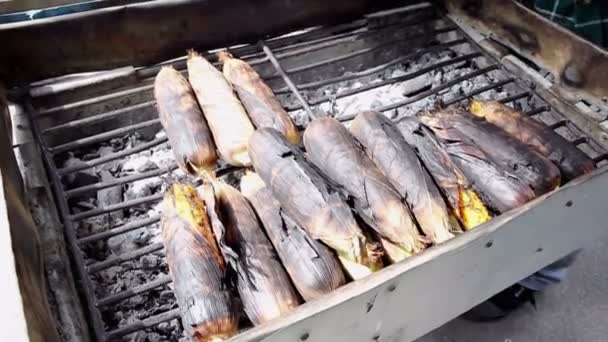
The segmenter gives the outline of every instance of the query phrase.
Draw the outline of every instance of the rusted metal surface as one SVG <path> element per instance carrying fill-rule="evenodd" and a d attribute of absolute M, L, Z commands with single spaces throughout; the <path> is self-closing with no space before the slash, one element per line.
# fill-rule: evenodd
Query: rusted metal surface
<path fill-rule="evenodd" d="M 0 190 L 1 202 L 7 215 L 0 223 L 1 234 L 3 241 L 10 241 L 12 248 L 3 249 L 3 259 L 14 259 L 15 270 L 19 285 L 19 292 L 13 295 L 20 297 L 27 326 L 28 341 L 35 342 L 47 341 L 52 342 L 59 342 L 59 336 L 49 306 L 47 294 L 47 285 L 44 270 L 44 264 L 39 233 L 27 205 L 23 183 L 9 137 L 11 132 L 10 126 L 6 126 L 6 120 L 0 120 L 0 173 L 1 179 Z M 4 94 L 0 93 L 0 113 L 6 113 L 7 109 Z M 4 331 L 1 336 L 12 336 L 12 332 Z M 14 274 L 4 275 L 8 279 L 13 278 Z M 10 330 L 16 327 L 4 327 Z"/>
<path fill-rule="evenodd" d="M 240 1 L 198 1 L 194 0 L 160 1 L 149 2 L 109 8 L 28 22 L 0 25 L 0 39 L 3 43 L 3 52 L 0 56 L 0 76 L 9 84 L 24 83 L 60 75 L 130 65 L 148 65 L 179 56 L 187 49 L 194 48 L 202 50 L 221 47 L 232 44 L 258 40 L 269 35 L 277 34 L 307 26 L 340 22 L 381 6 L 389 1 L 356 0 L 352 1 L 296 0 Z M 275 15 L 281 13 L 289 15 Z"/>
<path fill-rule="evenodd" d="M 579 97 L 593 102 L 599 105 L 608 100 L 608 53 L 600 48 L 538 15 L 515 1 L 491 0 L 444 0 L 447 9 L 453 17 L 462 20 L 482 34 L 500 42 L 549 71 L 554 75 L 557 84 Z"/>

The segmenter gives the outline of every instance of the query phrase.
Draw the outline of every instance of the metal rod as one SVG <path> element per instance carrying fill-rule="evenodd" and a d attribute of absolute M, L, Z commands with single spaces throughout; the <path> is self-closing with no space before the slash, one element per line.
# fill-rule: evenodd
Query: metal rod
<path fill-rule="evenodd" d="M 343 54 L 335 57 L 294 68 L 284 71 L 288 74 L 293 74 L 313 69 L 325 65 L 331 64 L 349 59 L 382 49 L 388 46 L 392 46 L 402 44 L 413 44 L 412 39 L 422 39 L 436 36 L 438 34 L 455 31 L 456 27 L 449 27 L 426 32 L 421 34 L 406 35 L 405 37 L 401 37 L 384 42 L 372 47 L 361 49 L 347 54 Z M 279 73 L 273 74 L 264 76 L 264 80 L 269 80 L 283 76 Z"/>
<path fill-rule="evenodd" d="M 108 268 L 122 263 L 142 256 L 148 254 L 161 250 L 164 248 L 163 244 L 159 242 L 160 243 L 155 243 L 136 250 L 111 257 L 103 261 L 91 264 L 87 266 L 88 273 L 95 273 Z"/>
<path fill-rule="evenodd" d="M 382 36 L 385 32 L 396 33 L 403 31 L 408 31 L 413 26 L 424 24 L 428 24 L 428 26 L 432 26 L 431 21 L 438 21 L 439 19 L 435 17 L 437 19 L 432 19 L 434 16 L 427 18 L 419 18 L 415 21 L 404 23 L 394 23 L 379 28 L 373 29 L 367 31 L 353 32 L 341 39 L 333 40 L 333 39 L 316 45 L 307 47 L 300 49 L 295 49 L 291 47 L 285 47 L 281 50 L 287 50 L 287 52 L 279 53 L 275 48 L 273 51 L 277 59 L 282 59 L 301 55 L 337 45 L 341 43 L 344 43 L 372 36 Z M 406 38 L 413 38 L 409 36 Z M 306 45 L 312 45 L 304 43 Z"/>
<path fill-rule="evenodd" d="M 442 90 L 464 81 L 484 74 L 490 71 L 494 70 L 498 68 L 498 66 L 494 64 L 483 68 L 462 76 L 449 81 L 431 89 L 427 91 L 422 92 L 415 96 L 408 99 L 391 104 L 374 109 L 382 112 L 387 111 L 413 103 L 435 94 Z M 352 120 L 356 114 L 352 114 L 347 118 L 342 119 L 341 121 Z"/>
<path fill-rule="evenodd" d="M 161 275 L 160 277 L 154 280 L 144 284 L 127 289 L 127 290 L 116 293 L 103 298 L 99 299 L 97 305 L 99 308 L 113 304 L 132 297 L 149 291 L 155 288 L 171 283 L 171 277 L 168 275 Z"/>
<path fill-rule="evenodd" d="M 95 135 L 73 141 L 49 148 L 49 152 L 55 154 L 71 150 L 93 144 L 101 142 L 123 135 L 154 125 L 160 125 L 160 119 L 153 119 L 147 121 L 119 128 Z"/>
<path fill-rule="evenodd" d="M 85 297 L 86 309 L 90 318 L 94 337 L 98 341 L 106 341 L 103 323 L 100 311 L 96 308 L 95 295 L 91 281 L 85 271 L 84 260 L 81 252 L 78 246 L 75 228 L 72 222 L 66 219 L 69 214 L 69 208 L 61 186 L 61 182 L 51 155 L 47 152 L 48 149 L 35 119 L 36 112 L 29 99 L 25 103 L 26 114 L 32 129 L 33 133 L 41 148 L 43 160 L 49 171 L 49 176 L 51 179 L 51 186 L 55 195 L 60 215 L 62 216 L 66 238 L 70 247 L 69 249 L 76 267 L 77 282 Z"/>
<path fill-rule="evenodd" d="M 514 81 L 513 77 L 503 80 L 493 83 L 491 83 L 485 86 L 474 90 L 450 100 L 444 102 L 444 105 L 447 106 L 463 101 L 472 97 L 473 96 L 481 94 L 485 92 L 505 85 L 510 83 Z"/>
<path fill-rule="evenodd" d="M 577 146 L 588 142 L 588 138 L 584 136 L 576 139 L 571 142 L 573 145 Z"/>
<path fill-rule="evenodd" d="M 167 142 L 169 138 L 165 137 L 161 137 L 148 142 L 144 143 L 132 148 L 122 150 L 122 151 L 106 155 L 106 156 L 83 162 L 77 165 L 64 168 L 58 170 L 60 175 L 64 175 L 83 170 L 87 169 L 118 159 L 152 148 Z"/>
<path fill-rule="evenodd" d="M 330 96 L 323 96 L 310 102 L 311 105 L 316 105 L 336 99 L 338 99 L 367 91 L 399 82 L 403 82 L 409 80 L 445 66 L 455 64 L 463 61 L 467 61 L 475 58 L 481 56 L 481 53 L 474 53 L 443 61 L 421 69 L 411 73 L 394 78 L 390 78 L 380 82 L 372 83 L 356 88 L 352 88 Z M 288 107 L 287 110 L 290 111 L 301 109 L 301 106 L 297 105 L 297 106 Z"/>
<path fill-rule="evenodd" d="M 70 110 L 99 103 L 121 97 L 135 94 L 153 89 L 154 85 L 150 84 L 144 86 L 132 88 L 108 94 L 70 103 L 46 109 L 40 110 L 36 118 L 47 116 L 58 112 Z"/>
<path fill-rule="evenodd" d="M 78 127 L 95 123 L 106 120 L 123 115 L 128 114 L 141 109 L 152 107 L 156 104 L 156 101 L 152 100 L 130 106 L 122 107 L 122 108 L 99 114 L 86 117 L 86 118 L 74 120 L 69 122 L 48 128 L 43 131 L 43 134 L 48 134 L 56 132 L 61 130 L 77 128 Z"/>
<path fill-rule="evenodd" d="M 603 161 L 608 159 L 608 154 L 606 153 L 605 153 L 593 158 L 593 160 L 596 165 Z"/>
<path fill-rule="evenodd" d="M 396 58 L 388 62 L 366 70 L 347 74 L 331 78 L 327 78 L 319 81 L 305 83 L 298 86 L 298 90 L 305 90 L 317 88 L 324 86 L 355 79 L 362 77 L 369 76 L 379 73 L 393 66 L 408 60 L 420 57 L 426 54 L 443 51 L 450 47 L 456 46 L 467 42 L 464 38 L 451 41 L 431 46 Z M 272 91 L 276 94 L 282 94 L 287 93 L 290 91 L 288 87 L 283 87 Z"/>
<path fill-rule="evenodd" d="M 567 125 L 568 123 L 568 121 L 566 120 L 561 120 L 553 124 L 548 126 L 551 130 L 555 130 L 556 129 Z"/>
<path fill-rule="evenodd" d="M 123 225 L 110 229 L 106 231 L 94 234 L 78 239 L 78 243 L 82 245 L 106 239 L 143 227 L 160 222 L 160 215 L 155 215 L 148 218 L 141 220 L 133 221 Z"/>
<path fill-rule="evenodd" d="M 110 181 L 100 182 L 81 187 L 76 188 L 66 191 L 66 196 L 69 198 L 91 191 L 96 191 L 111 187 L 125 184 L 148 178 L 156 177 L 172 172 L 178 168 L 177 163 L 170 166 L 150 171 L 113 179 Z"/>
<path fill-rule="evenodd" d="M 275 43 L 281 43 L 288 38 L 291 40 L 302 40 L 310 32 L 316 32 L 317 30 L 306 32 L 301 35 L 282 38 L 278 40 L 267 40 L 266 44 L 271 48 L 276 45 L 277 46 L 275 51 L 277 59 L 289 57 L 298 54 L 292 53 L 277 53 L 280 51 L 286 51 L 305 46 L 331 41 L 333 41 L 333 44 L 321 46 L 316 46 L 304 52 L 311 52 L 326 47 L 339 44 L 349 40 L 341 40 L 339 39 L 358 35 L 365 36 L 372 34 L 376 34 L 398 25 L 401 28 L 405 28 L 401 22 L 393 24 L 366 31 L 358 31 L 356 30 L 335 35 L 321 37 L 315 40 L 308 40 L 293 44 L 283 46 Z M 40 110 L 35 118 L 47 116 L 58 112 L 70 110 L 111 100 L 122 97 L 136 94 L 142 92 L 150 91 L 154 88 L 154 84 L 150 84 L 95 97 L 88 99 L 54 107 Z M 179 68 L 185 61 L 179 60 L 172 63 L 158 65 L 153 67 L 138 69 L 138 77 L 143 78 L 154 76 L 163 65 L 172 65 Z M 230 50 L 236 55 L 239 55 L 242 60 L 248 60 L 265 54 L 262 52 L 257 52 L 246 55 L 240 55 L 249 50 L 257 49 L 257 46 L 245 46 Z M 339 28 L 343 29 L 354 26 L 350 22 L 347 26 L 341 25 L 329 28 L 335 30 Z M 362 19 L 354 27 L 364 28 L 366 20 Z M 257 62 L 249 62 L 252 66 L 269 61 L 265 58 Z M 422 23 L 420 22 L 410 22 L 405 25 L 406 27 Z M 430 13 L 433 18 L 437 18 L 435 13 Z M 185 65 L 180 68 L 185 68 Z"/>
<path fill-rule="evenodd" d="M 94 209 L 83 212 L 69 216 L 68 219 L 72 221 L 77 221 L 96 216 L 119 210 L 126 209 L 137 205 L 146 204 L 159 201 L 162 199 L 163 195 L 162 193 L 152 195 L 138 198 L 111 205 L 101 208 Z"/>
<path fill-rule="evenodd" d="M 289 78 L 287 74 L 283 69 L 275 57 L 270 49 L 266 45 L 262 44 L 262 48 L 266 55 L 269 59 L 271 63 L 277 71 L 280 74 L 284 81 L 292 91 L 305 110 L 308 114 L 310 118 L 316 118 L 317 116 L 312 110 L 309 105 L 290 78 Z"/>
<path fill-rule="evenodd" d="M 529 116 L 533 116 L 543 112 L 549 111 L 552 109 L 548 106 L 542 106 L 531 110 L 525 113 Z M 566 121 L 566 125 L 568 122 L 565 120 L 563 121 Z"/>
<path fill-rule="evenodd" d="M 149 328 L 164 322 L 180 318 L 180 309 L 174 309 L 164 313 L 142 320 L 136 322 L 119 328 L 111 331 L 107 335 L 109 340 L 115 341 L 117 339 L 121 337 L 144 329 Z"/>
<path fill-rule="evenodd" d="M 500 100 L 498 101 L 504 104 L 511 102 L 531 96 L 531 92 L 529 91 L 524 91 L 524 92 L 510 96 L 507 97 Z"/>

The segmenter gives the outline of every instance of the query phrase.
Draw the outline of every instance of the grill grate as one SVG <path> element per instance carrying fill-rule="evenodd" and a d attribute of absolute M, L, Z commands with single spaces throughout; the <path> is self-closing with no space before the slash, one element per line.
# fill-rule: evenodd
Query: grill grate
<path fill-rule="evenodd" d="M 522 101 L 528 115 L 539 117 L 547 116 L 548 125 L 555 130 L 567 130 L 573 144 L 590 146 L 586 151 L 598 163 L 607 159 L 606 151 L 535 94 L 532 88 L 503 69 L 501 65 L 486 55 L 451 22 L 429 4 L 425 3 L 395 11 L 389 17 L 374 15 L 344 25 L 312 29 L 303 33 L 275 38 L 257 44 L 231 48 L 233 53 L 256 67 L 282 99 L 285 106 L 292 113 L 303 111 L 312 118 L 322 115 L 320 105 L 394 84 L 411 80 L 442 68 L 464 63 L 472 65 L 475 70 L 458 76 L 436 86 L 426 86 L 419 92 L 402 100 L 376 107 L 379 111 L 395 113 L 390 116 L 400 115 L 399 110 L 416 103 L 441 94 L 455 85 L 492 73 L 498 80 L 445 100 L 444 104 L 456 104 L 472 96 L 509 87 L 511 95 L 499 99 L 502 103 L 515 104 Z M 42 106 L 33 99 L 26 104 L 35 136 L 41 145 L 45 162 L 76 267 L 80 287 L 85 297 L 94 333 L 98 341 L 118 339 L 132 333 L 150 328 L 179 317 L 177 306 L 149 317 L 134 317 L 124 326 L 112 326 L 103 320 L 102 312 L 127 299 L 167 285 L 172 281 L 168 275 L 160 274 L 155 280 L 106 296 L 97 296 L 92 277 L 98 272 L 150 253 L 162 251 L 162 243 L 154 243 L 126 253 L 109 257 L 104 260 L 86 261 L 82 249 L 88 245 L 158 223 L 160 218 L 154 215 L 83 237 L 77 236 L 77 223 L 89 218 L 160 201 L 162 192 L 80 212 L 74 212 L 70 200 L 88 192 L 130 184 L 136 181 L 168 174 L 177 169 L 176 165 L 66 190 L 62 182 L 63 177 L 167 144 L 166 137 L 158 137 L 136 146 L 83 162 L 77 165 L 60 168 L 57 161 L 67 152 L 83 149 L 151 127 L 160 129 L 159 120 L 155 115 L 144 116 L 142 120 L 73 139 L 69 139 L 73 132 L 87 129 L 100 124 L 124 119 L 139 111 L 154 110 L 155 101 L 150 100 L 153 87 L 151 81 L 161 66 L 137 69 L 135 82 L 130 78 L 116 90 L 77 99 L 60 105 Z M 319 89 L 384 73 L 391 68 L 427 55 L 447 51 L 456 55 L 405 74 L 331 94 L 315 94 Z M 418 42 L 408 53 L 398 55 L 375 64 L 356 67 L 358 62 L 352 62 L 353 70 L 339 70 L 341 65 L 359 58 L 369 58 L 399 45 L 408 45 Z M 378 44 L 336 54 L 335 50 L 363 39 L 383 38 Z M 85 113 L 83 118 L 74 115 L 65 122 L 53 124 L 53 120 L 69 115 L 65 113 Z M 231 167 L 224 167 L 218 171 L 218 176 L 227 175 L 238 169 Z M 170 62 L 179 70 L 185 69 L 185 58 Z M 345 122 L 354 118 L 355 113 L 343 113 L 338 119 Z M 327 74 L 327 68 L 334 68 L 340 75 Z M 327 59 L 322 56 L 328 49 L 332 55 Z M 293 65 L 298 58 L 308 62 Z M 440 35 L 449 37 L 438 41 Z M 535 102 L 535 107 L 527 106 Z"/>

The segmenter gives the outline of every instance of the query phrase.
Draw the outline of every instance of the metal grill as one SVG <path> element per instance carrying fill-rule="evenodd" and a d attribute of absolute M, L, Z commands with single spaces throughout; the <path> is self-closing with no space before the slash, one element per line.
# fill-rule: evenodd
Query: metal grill
<path fill-rule="evenodd" d="M 598 163 L 608 158 L 605 150 L 537 95 L 530 85 L 518 79 L 480 49 L 458 27 L 428 3 L 416 5 L 368 16 L 344 25 L 315 28 L 299 33 L 232 48 L 233 54 L 247 61 L 256 68 L 271 85 L 290 113 L 305 112 L 311 119 L 324 114 L 320 105 L 400 82 L 405 82 L 445 67 L 466 63 L 474 71 L 459 75 L 438 85 L 423 86 L 421 90 L 402 100 L 374 108 L 395 117 L 403 115 L 399 110 L 431 98 L 442 97 L 442 93 L 454 86 L 492 72 L 496 81 L 444 99 L 444 104 L 456 104 L 473 96 L 500 89 L 506 90 L 510 95 L 496 100 L 521 108 L 569 139 Z M 102 260 L 85 260 L 82 247 L 159 222 L 159 216 L 150 216 L 86 236 L 78 236 L 76 229 L 79 221 L 140 205 L 158 202 L 163 195 L 159 193 L 102 207 L 76 212 L 68 201 L 83 194 L 166 174 L 176 169 L 177 165 L 70 189 L 64 187 L 62 177 L 149 150 L 167 142 L 165 137 L 153 138 L 139 145 L 86 161 L 78 165 L 60 168 L 58 161 L 68 152 L 89 148 L 111 140 L 148 129 L 161 130 L 154 108 L 152 79 L 159 70 L 158 66 L 137 69 L 128 77 L 111 80 L 113 89 L 75 91 L 67 97 L 56 95 L 30 99 L 26 106 L 36 138 L 40 144 L 76 268 L 79 285 L 85 299 L 95 337 L 98 341 L 113 340 L 179 317 L 179 310 L 175 304 L 168 310 L 146 317 L 132 317 L 128 324 L 118 326 L 104 322 L 102 313 L 120 302 L 169 284 L 171 280 L 167 274 L 160 274 L 153 281 L 102 297 L 97 296 L 91 277 L 100 271 L 163 249 L 162 243 L 154 243 L 121 255 L 114 255 Z M 330 94 L 318 94 L 321 88 L 383 74 L 391 68 L 424 56 L 443 51 L 454 53 L 451 58 L 437 61 L 417 70 L 376 82 L 363 82 L 362 86 Z M 185 58 L 169 62 L 179 70 L 185 70 Z M 354 118 L 355 113 L 344 113 L 338 117 L 344 123 Z M 231 173 L 236 168 L 224 167 L 217 171 L 219 176 Z M 379 41 L 367 46 L 357 47 L 357 41 Z M 209 60 L 214 61 L 214 54 L 209 54 Z"/>

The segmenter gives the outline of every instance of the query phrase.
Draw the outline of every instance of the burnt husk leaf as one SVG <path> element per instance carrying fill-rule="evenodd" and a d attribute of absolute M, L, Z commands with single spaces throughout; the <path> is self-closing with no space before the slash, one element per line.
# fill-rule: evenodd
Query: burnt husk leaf
<path fill-rule="evenodd" d="M 522 143 L 530 146 L 547 158 L 559 167 L 563 178 L 564 183 L 583 174 L 593 171 L 595 167 L 592 159 L 579 149 L 563 137 L 558 134 L 545 125 L 522 113 L 497 101 L 490 101 L 472 100 L 470 111 L 474 114 L 483 118 L 490 123 L 502 129 Z"/>
<path fill-rule="evenodd" d="M 161 123 L 166 133 L 179 167 L 187 173 L 197 176 L 200 170 L 207 170 L 211 171 L 215 169 L 217 157 L 213 138 L 197 102 L 194 93 L 187 80 L 176 70 L 171 67 L 163 67 L 155 79 L 154 93 Z"/>
<path fill-rule="evenodd" d="M 382 236 L 385 249 L 387 243 L 395 245 L 395 249 L 386 250 L 393 261 L 399 261 L 424 249 L 423 240 L 417 229 L 416 224 L 408 208 L 402 201 L 400 196 L 390 183 L 365 154 L 361 146 L 341 123 L 332 118 L 323 118 L 312 121 L 308 126 L 304 134 L 304 143 L 310 160 L 326 175 L 345 189 L 353 198 L 358 211 L 364 215 L 372 218 L 377 233 Z M 399 253 L 390 253 L 395 250 Z"/>
<path fill-rule="evenodd" d="M 314 239 L 320 240 L 336 251 L 342 264 L 350 275 L 357 279 L 382 267 L 381 263 L 369 252 L 375 249 L 372 242 L 365 236 L 357 225 L 350 208 L 345 203 L 338 190 L 328 185 L 324 178 L 296 147 L 288 142 L 277 130 L 266 128 L 255 131 L 250 140 L 249 149 L 255 170 L 263 180 L 276 198 L 285 212 Z M 353 267 L 361 267 L 369 270 L 354 275 L 353 268 L 349 269 L 351 262 Z"/>
<path fill-rule="evenodd" d="M 323 244 L 313 239 L 284 212 L 270 190 L 264 186 L 247 192 L 244 188 L 248 186 L 244 183 L 249 179 L 250 175 L 245 175 L 242 180 L 243 184 L 241 189 L 252 205 L 261 221 L 282 262 L 299 292 L 306 301 L 312 300 L 332 291 L 345 283 L 345 277 L 336 256 Z"/>
<path fill-rule="evenodd" d="M 246 198 L 235 189 L 228 185 L 216 181 L 208 185 L 214 189 L 205 193 L 214 195 L 215 201 L 210 209 L 217 213 L 217 219 L 212 219 L 212 225 L 221 225 L 218 230 L 224 230 L 223 239 L 219 246 L 231 262 L 229 263 L 236 271 L 236 284 L 245 312 L 253 324 L 258 325 L 278 317 L 299 305 L 300 299 L 270 242 L 264 233 L 255 213 Z M 206 200 L 211 196 L 205 195 Z"/>
<path fill-rule="evenodd" d="M 450 107 L 431 113 L 427 113 L 420 117 L 421 121 L 433 130 L 435 134 L 444 140 L 468 140 L 479 147 L 492 162 L 512 174 L 532 188 L 536 195 L 541 195 L 556 188 L 560 183 L 561 176 L 558 168 L 536 151 L 528 146 L 518 141 L 502 130 L 487 121 L 478 119 L 458 107 Z"/>
<path fill-rule="evenodd" d="M 451 226 L 454 222 L 441 194 L 428 173 L 422 165 L 415 152 L 406 142 L 399 132 L 385 115 L 375 112 L 363 112 L 358 115 L 351 124 L 350 131 L 363 146 L 367 155 L 383 173 L 409 206 L 421 229 L 432 242 L 439 243 L 447 240 L 454 236 L 449 231 L 454 230 Z"/>
<path fill-rule="evenodd" d="M 218 338 L 228 338 L 237 332 L 239 316 L 238 301 L 234 300 L 235 295 L 225 283 L 224 272 L 224 265 L 212 235 L 211 228 L 202 220 L 199 227 L 194 226 L 180 215 L 176 207 L 171 187 L 165 196 L 165 201 L 161 218 L 162 235 L 165 248 L 167 261 L 173 281 L 173 289 L 179 305 L 183 324 L 187 335 L 191 340 L 203 342 Z M 207 238 L 200 232 L 204 229 L 208 231 Z M 197 203 L 193 202 L 186 205 L 200 205 L 202 201 Z"/>

